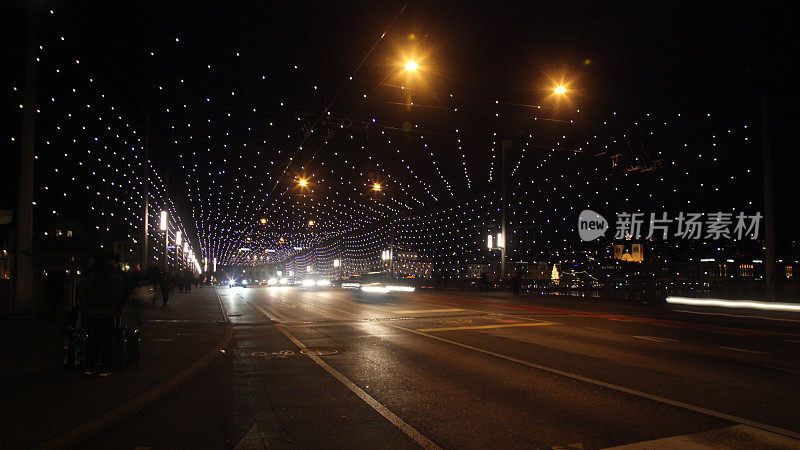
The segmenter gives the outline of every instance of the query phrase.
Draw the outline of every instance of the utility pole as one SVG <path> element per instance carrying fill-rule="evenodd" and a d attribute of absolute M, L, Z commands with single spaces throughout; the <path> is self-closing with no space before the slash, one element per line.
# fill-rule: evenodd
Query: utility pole
<path fill-rule="evenodd" d="M 762 93 L 762 140 L 764 195 L 765 239 L 765 270 L 767 289 L 767 296 L 769 300 L 774 300 L 776 295 L 775 262 L 775 239 L 773 195 L 772 164 L 768 123 L 768 101 L 766 89 Z"/>
<path fill-rule="evenodd" d="M 30 1 L 28 7 L 28 30 L 25 60 L 25 84 L 23 88 L 23 108 L 21 145 L 19 163 L 19 181 L 17 217 L 16 280 L 16 297 L 12 312 L 19 313 L 34 313 L 36 308 L 33 281 L 33 253 L 32 248 L 33 226 L 33 184 L 34 174 L 35 128 L 37 69 L 36 59 L 38 30 L 38 16 L 37 1 Z"/>

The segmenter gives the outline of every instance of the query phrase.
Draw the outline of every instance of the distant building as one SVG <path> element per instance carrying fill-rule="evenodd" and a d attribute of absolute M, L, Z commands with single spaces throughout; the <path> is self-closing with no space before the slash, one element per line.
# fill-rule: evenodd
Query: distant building
<path fill-rule="evenodd" d="M 394 276 L 400 276 L 422 278 L 430 278 L 433 274 L 433 263 L 429 259 L 425 258 L 415 251 L 399 246 L 395 246 L 392 252 L 392 259 L 383 261 L 383 265 L 385 270 L 393 272 Z"/>
<path fill-rule="evenodd" d="M 528 265 L 527 279 L 536 280 L 551 280 L 552 276 L 552 267 L 549 263 L 542 261 Z"/>
<path fill-rule="evenodd" d="M 466 264 L 466 278 L 480 278 L 489 274 L 490 268 L 489 264 Z"/>
<path fill-rule="evenodd" d="M 644 262 L 644 243 L 635 243 L 627 240 L 614 245 L 614 259 L 629 262 Z"/>

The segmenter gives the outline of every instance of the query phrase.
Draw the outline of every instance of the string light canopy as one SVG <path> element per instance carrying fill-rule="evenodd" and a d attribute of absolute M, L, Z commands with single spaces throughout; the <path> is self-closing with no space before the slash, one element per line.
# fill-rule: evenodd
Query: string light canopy
<path fill-rule="evenodd" d="M 146 48 L 133 46 L 149 76 L 134 79 L 135 91 L 120 89 L 114 74 L 104 69 L 107 61 L 74 42 L 55 12 L 53 34 L 45 37 L 38 55 L 43 82 L 36 169 L 40 183 L 34 199 L 38 223 L 79 222 L 105 243 L 122 238 L 137 246 L 142 219 L 141 193 L 146 182 L 150 198 L 149 241 L 154 255 L 165 252 L 163 232 L 190 245 L 185 252 L 197 267 L 211 259 L 211 268 L 285 263 L 301 274 L 309 265 L 319 271 L 354 273 L 381 268 L 381 252 L 394 245 L 417 257 L 422 271 L 429 260 L 449 274 L 460 275 L 465 265 L 492 259 L 485 242 L 487 231 L 499 228 L 501 149 L 506 145 L 508 236 L 504 236 L 509 258 L 521 260 L 575 261 L 588 250 L 574 231 L 574 221 L 583 208 L 614 212 L 760 209 L 760 193 L 749 119 L 710 112 L 660 111 L 618 114 L 614 111 L 560 111 L 504 99 L 462 95 L 456 85 L 434 98 L 423 86 L 387 83 L 272 61 L 238 48 L 217 48 L 200 53 L 201 44 L 177 38 Z M 151 135 L 152 170 L 147 181 L 142 178 L 144 134 Z M 9 90 L 16 101 L 22 96 L 18 82 Z M 407 61 L 404 69 L 417 72 L 418 62 Z M 557 96 L 572 91 L 561 85 L 552 90 Z M 135 104 L 142 99 L 147 119 Z"/>

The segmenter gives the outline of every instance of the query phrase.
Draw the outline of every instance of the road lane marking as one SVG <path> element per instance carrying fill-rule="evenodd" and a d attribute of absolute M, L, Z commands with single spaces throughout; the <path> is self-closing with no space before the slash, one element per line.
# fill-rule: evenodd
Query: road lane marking
<path fill-rule="evenodd" d="M 464 309 L 456 308 L 445 308 L 443 309 L 437 309 L 415 310 L 397 310 L 392 312 L 399 314 L 414 314 L 421 313 L 448 312 L 452 312 L 465 311 Z"/>
<path fill-rule="evenodd" d="M 258 424 L 255 422 L 248 432 L 239 442 L 234 448 L 234 450 L 245 450 L 269 448 L 267 439 L 264 433 L 258 428 Z"/>
<path fill-rule="evenodd" d="M 504 324 L 473 326 L 448 327 L 420 329 L 417 331 L 426 332 L 438 332 L 443 331 L 466 330 L 473 330 L 490 329 L 501 328 L 522 327 L 539 326 L 554 325 L 557 323 L 549 322 L 539 322 L 537 323 L 526 323 Z"/>
<path fill-rule="evenodd" d="M 542 321 L 525 316 L 520 316 L 506 313 L 498 312 L 494 312 L 483 310 L 467 308 L 460 308 L 461 310 L 490 315 L 494 315 L 510 317 L 524 320 L 533 321 Z M 415 296 L 411 301 L 422 304 L 427 305 L 440 307 L 444 308 L 453 309 L 447 307 L 449 306 L 438 302 L 427 299 L 422 300 L 425 297 Z M 379 311 L 383 311 L 376 308 L 371 308 Z"/>
<path fill-rule="evenodd" d="M 455 341 L 431 334 L 393 324 L 387 323 L 385 325 L 432 339 L 447 343 L 526 366 L 546 372 L 632 395 L 690 411 L 745 425 L 800 440 L 800 433 L 725 413 L 697 406 L 617 385 L 534 363 Z"/>
<path fill-rule="evenodd" d="M 702 432 L 645 441 L 613 447 L 605 450 L 640 450 L 660 448 L 722 448 L 737 447 L 762 448 L 794 448 L 798 446 L 797 440 L 762 430 L 742 425 L 735 425 Z"/>
<path fill-rule="evenodd" d="M 316 363 L 353 392 L 366 403 L 425 449 L 434 449 L 441 450 L 439 446 L 434 443 L 406 422 L 393 413 L 358 386 L 343 375 L 316 355 L 311 352 L 303 353 L 310 358 Z M 289 339 L 303 351 L 308 351 L 307 347 L 280 324 L 275 324 L 276 328 L 284 334 Z"/>
<path fill-rule="evenodd" d="M 751 350 L 739 348 L 723 346 L 719 346 L 718 348 L 728 350 L 742 352 L 755 354 L 766 355 L 770 353 L 766 352 Z"/>
<path fill-rule="evenodd" d="M 790 437 L 800 440 L 800 433 L 721 412 L 701 407 L 632 389 L 595 379 L 530 362 L 448 339 L 421 331 L 412 329 L 386 322 L 382 322 L 387 326 L 398 329 L 457 346 L 489 355 L 546 372 L 576 380 L 658 402 L 664 404 L 717 418 Z M 328 308 L 359 318 L 355 313 L 327 305 Z"/>
<path fill-rule="evenodd" d="M 738 318 L 751 319 L 757 319 L 777 321 L 790 322 L 795 322 L 800 323 L 800 320 L 794 319 L 779 318 L 759 316 L 748 315 L 732 314 L 720 313 L 708 312 L 704 312 L 685 310 L 674 310 L 675 312 L 690 313 L 688 314 L 708 315 L 721 316 Z"/>
<path fill-rule="evenodd" d="M 600 328 L 588 327 L 584 327 L 587 329 L 604 332 L 611 333 L 615 333 L 615 331 Z"/>
<path fill-rule="evenodd" d="M 256 309 L 263 315 L 267 318 L 267 319 L 272 320 L 268 312 L 253 302 L 247 301 L 248 305 L 249 304 Z"/>
<path fill-rule="evenodd" d="M 651 336 L 632 336 L 632 337 L 640 339 L 658 342 L 677 342 L 677 340 L 673 339 L 659 337 Z"/>
<path fill-rule="evenodd" d="M 541 313 L 548 313 L 578 317 L 597 318 L 614 321 L 642 323 L 657 326 L 698 330 L 702 331 L 743 336 L 768 335 L 797 336 L 798 335 L 760 330 L 699 324 L 688 322 L 678 322 L 669 320 L 652 318 L 590 312 L 586 311 L 560 309 L 536 306 L 499 303 L 463 298 L 450 298 L 439 295 L 434 297 L 448 303 L 464 303 L 484 305 L 493 307 L 533 311 Z"/>

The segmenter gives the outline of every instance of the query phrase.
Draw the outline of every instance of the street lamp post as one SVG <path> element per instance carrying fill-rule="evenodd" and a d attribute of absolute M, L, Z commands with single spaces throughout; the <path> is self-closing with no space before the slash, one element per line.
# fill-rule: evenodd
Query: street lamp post
<path fill-rule="evenodd" d="M 505 267 L 504 261 L 505 257 L 505 232 L 501 232 L 496 235 L 496 239 L 492 234 L 487 234 L 487 248 L 490 250 L 501 250 L 501 279 L 502 279 Z"/>
<path fill-rule="evenodd" d="M 381 251 L 381 257 L 382 261 L 384 261 L 387 266 L 387 271 L 392 277 L 394 276 L 393 271 L 393 259 L 392 250 L 390 246 L 390 249 Z"/>
<path fill-rule="evenodd" d="M 165 246 L 164 259 L 163 266 L 164 266 L 163 270 L 166 272 L 168 269 L 168 245 L 169 241 L 168 230 L 168 215 L 167 211 L 160 211 L 160 230 L 164 232 L 165 238 Z"/>
<path fill-rule="evenodd" d="M 183 258 L 185 254 L 181 252 L 182 250 L 181 244 L 183 243 L 182 238 L 182 231 L 176 231 L 175 245 L 176 251 L 175 250 L 176 258 L 176 265 L 179 270 L 183 262 Z"/>

